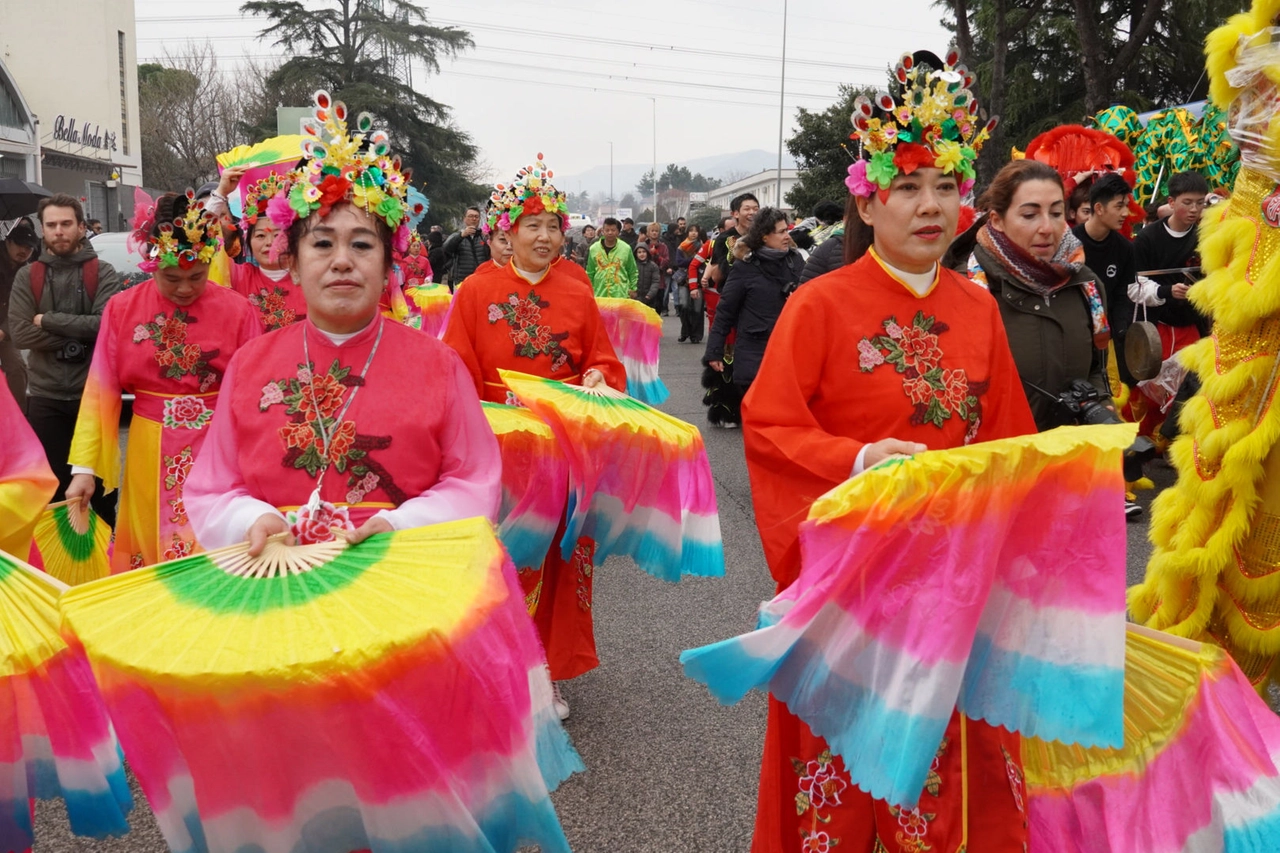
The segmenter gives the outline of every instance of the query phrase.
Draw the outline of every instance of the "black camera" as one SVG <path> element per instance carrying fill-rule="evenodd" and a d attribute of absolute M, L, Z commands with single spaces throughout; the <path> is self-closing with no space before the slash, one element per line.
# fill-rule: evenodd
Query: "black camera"
<path fill-rule="evenodd" d="M 1087 380 L 1075 379 L 1068 388 L 1057 397 L 1060 406 L 1078 423 L 1091 425 L 1102 424 L 1117 424 L 1124 423 L 1110 406 L 1111 399 Z M 1140 435 L 1124 452 L 1123 465 L 1125 479 L 1131 483 L 1143 477 L 1142 466 L 1156 455 L 1156 447 L 1152 440 Z"/>
<path fill-rule="evenodd" d="M 55 358 L 59 361 L 74 363 L 78 363 L 87 360 L 88 356 L 88 349 L 85 344 L 77 340 L 67 340 L 55 354 Z"/>

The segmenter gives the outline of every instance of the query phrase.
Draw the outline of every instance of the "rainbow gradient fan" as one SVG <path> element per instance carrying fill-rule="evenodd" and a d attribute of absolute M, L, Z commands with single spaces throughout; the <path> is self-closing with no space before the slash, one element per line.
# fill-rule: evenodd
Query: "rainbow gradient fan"
<path fill-rule="evenodd" d="M 627 393 L 644 403 L 655 406 L 665 402 L 669 396 L 669 391 L 659 376 L 659 358 L 662 333 L 662 320 L 654 310 L 637 299 L 597 297 L 596 301 L 609 339 L 626 371 L 627 379 Z"/>
<path fill-rule="evenodd" d="M 109 549 L 112 529 L 91 509 L 73 505 L 65 501 L 48 506 L 37 522 L 34 535 L 42 570 L 70 587 L 110 575 Z"/>
<path fill-rule="evenodd" d="M 338 542 L 293 547 L 273 540 L 260 558 L 250 559 L 245 544 L 189 557 L 74 588 L 60 602 L 66 625 L 83 643 L 129 759 L 172 851 L 305 850 L 311 853 L 416 850 L 510 853 L 527 844 L 551 853 L 569 851 L 547 792 L 582 766 L 555 714 L 546 663 L 512 568 L 487 520 L 470 519 L 374 536 L 355 547 Z"/>
<path fill-rule="evenodd" d="M 713 481 L 703 442 L 697 428 L 602 385 L 589 389 L 511 371 L 499 370 L 500 377 L 519 400 L 552 428 L 569 463 L 570 481 L 567 530 L 560 544 L 566 560 L 582 535 L 595 539 L 597 563 L 612 555 L 628 555 L 645 571 L 661 579 L 674 582 L 685 576 L 724 576 L 724 556 Z"/>
<path fill-rule="evenodd" d="M 565 509 L 568 490 L 568 463 L 551 429 L 531 411 L 513 406 L 483 402 L 482 407 L 499 444 L 503 469 L 503 494 L 499 517 L 498 535 L 518 569 L 540 567 L 551 545 Z"/>
<path fill-rule="evenodd" d="M 1272 853 L 1280 847 L 1280 719 L 1269 709 L 1225 651 L 1130 624 L 1125 653 L 1124 746 L 1118 749 L 1088 748 L 1025 738 L 1022 745 L 1032 849 L 1041 853 L 1180 853 L 1184 851 L 1230 851 L 1234 853 Z"/>
<path fill-rule="evenodd" d="M 1074 427 L 924 454 L 872 468 L 818 499 L 801 529 L 802 569 L 797 581 L 762 607 L 757 631 L 681 654 L 686 674 L 703 683 L 724 703 L 736 702 L 754 687 L 770 691 L 842 756 L 854 783 L 875 797 L 909 809 L 915 805 L 953 710 L 1028 735 L 1093 746 L 1120 746 L 1122 736 L 1126 531 L 1121 453 L 1133 440 L 1135 425 Z"/>
<path fill-rule="evenodd" d="M 445 329 L 452 304 L 452 294 L 447 286 L 440 284 L 426 284 L 424 285 L 406 285 L 403 290 L 407 300 L 415 306 L 419 315 L 417 324 L 420 329 L 435 337 L 440 337 Z"/>
<path fill-rule="evenodd" d="M 117 743 L 89 665 L 80 650 L 59 635 L 57 599 L 67 587 L 10 555 L 0 552 L 0 797 L 0 851 L 23 851 L 33 846 L 30 799 L 61 797 L 65 802 L 74 834 L 101 838 L 130 831 L 125 816 L 133 806 Z"/>

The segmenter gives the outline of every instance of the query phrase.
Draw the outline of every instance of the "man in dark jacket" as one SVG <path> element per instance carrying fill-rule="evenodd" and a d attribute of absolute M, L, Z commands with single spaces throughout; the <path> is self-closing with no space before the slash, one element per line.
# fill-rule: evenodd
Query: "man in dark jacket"
<path fill-rule="evenodd" d="M 1109 319 L 1119 375 L 1125 384 L 1131 387 L 1136 384 L 1124 361 L 1124 336 L 1134 316 L 1134 303 L 1128 298 L 1128 287 L 1137 280 L 1133 244 L 1120 233 L 1128 217 L 1131 188 L 1118 173 L 1108 173 L 1098 178 L 1089 189 L 1090 216 L 1072 230 L 1083 246 L 1086 264 L 1097 276 L 1105 288 Z"/>
<path fill-rule="evenodd" d="M 63 499 L 72 474 L 68 459 L 81 399 L 106 302 L 121 288 L 120 275 L 108 264 L 99 260 L 86 236 L 86 223 L 80 202 L 70 195 L 58 194 L 42 200 L 38 210 L 46 249 L 37 262 L 20 269 L 15 279 L 10 301 L 9 319 L 15 345 L 30 350 L 27 418 L 44 448 L 50 466 L 60 480 L 54 501 Z M 115 525 L 115 496 L 105 496 L 99 480 L 92 501 L 94 509 L 108 524 Z M 33 275 L 44 278 L 42 284 L 33 286 Z"/>
<path fill-rule="evenodd" d="M 8 320 L 10 295 L 16 274 L 27 262 L 39 246 L 39 240 L 32 226 L 24 220 L 14 227 L 0 246 L 0 364 L 11 392 L 20 409 L 25 410 L 27 382 L 27 369 L 17 346 L 13 343 Z"/>
<path fill-rule="evenodd" d="M 465 211 L 463 228 L 449 237 L 444 243 L 443 248 L 452 265 L 451 281 L 454 286 L 461 283 L 486 261 L 490 259 L 489 249 L 480 230 L 481 212 L 478 207 L 470 207 Z"/>

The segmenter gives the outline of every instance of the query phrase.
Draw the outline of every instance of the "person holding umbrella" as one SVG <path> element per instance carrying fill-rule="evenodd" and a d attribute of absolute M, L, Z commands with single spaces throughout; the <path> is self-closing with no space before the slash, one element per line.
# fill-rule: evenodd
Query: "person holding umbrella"
<path fill-rule="evenodd" d="M 19 409 L 25 409 L 27 386 L 27 367 L 11 337 L 8 320 L 10 294 L 16 274 L 31 258 L 39 246 L 39 240 L 32 226 L 24 219 L 13 228 L 0 246 L 0 368 L 4 373 L 9 389 Z"/>

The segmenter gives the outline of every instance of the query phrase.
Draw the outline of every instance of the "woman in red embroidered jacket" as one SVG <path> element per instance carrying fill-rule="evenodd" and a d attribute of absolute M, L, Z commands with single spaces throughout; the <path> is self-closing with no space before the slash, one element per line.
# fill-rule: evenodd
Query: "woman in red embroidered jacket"
<path fill-rule="evenodd" d="M 513 185 L 495 193 L 488 209 L 487 231 L 498 229 L 509 233 L 514 253 L 510 263 L 483 276 L 474 276 L 458 289 L 443 340 L 460 353 L 482 398 L 492 402 L 516 402 L 498 378 L 499 367 L 587 386 L 603 382 L 620 391 L 626 390 L 626 374 L 607 337 L 591 287 L 581 268 L 560 256 L 568 217 L 564 197 L 541 176 L 551 177 L 541 163 L 522 172 Z M 554 681 L 571 679 L 597 666 L 591 607 L 594 542 L 583 536 L 568 563 L 560 557 L 559 535 L 564 531 L 564 522 L 542 567 L 519 567 L 526 594 L 543 587 L 534 614 Z M 557 705 L 563 719 L 569 712 L 557 686 Z"/>
<path fill-rule="evenodd" d="M 436 339 L 383 317 L 378 306 L 391 272 L 393 250 L 403 251 L 409 240 L 405 201 L 406 177 L 380 132 L 348 136 L 344 108 L 320 91 L 314 121 L 318 140 L 308 161 L 287 176 L 287 184 L 268 204 L 268 214 L 287 239 L 291 273 L 300 283 L 307 300 L 307 318 L 254 341 L 230 363 L 225 381 L 223 406 L 187 483 L 189 512 L 203 543 L 212 548 L 249 540 L 249 555 L 259 555 L 269 536 L 282 532 L 302 544 L 333 539 L 332 527 L 346 528 L 349 541 L 358 542 L 373 534 L 478 516 L 495 518 L 501 494 L 501 463 L 497 444 L 465 368 L 454 352 Z"/>
<path fill-rule="evenodd" d="M 972 158 L 985 139 L 983 124 L 965 104 L 961 120 L 924 134 L 931 147 L 897 140 L 882 131 L 905 114 L 904 129 L 911 126 L 913 103 L 922 104 L 921 120 L 956 115 L 955 97 L 972 97 L 966 88 L 932 87 L 933 72 L 963 75 L 931 55 L 917 54 L 910 72 L 899 67 L 909 92 L 873 125 L 871 104 L 860 98 L 855 120 L 867 159 L 853 164 L 848 182 L 859 213 L 845 237 L 847 266 L 807 282 L 791 297 L 774 330 L 757 377 L 743 403 L 744 441 L 756 515 L 767 561 L 780 591 L 792 583 L 800 572 L 799 527 L 813 501 L 843 481 L 895 453 L 909 454 L 1036 431 L 994 299 L 977 285 L 938 263 L 956 230 L 963 184 L 972 178 Z M 771 695 L 752 853 L 958 853 L 1024 853 L 1028 836 L 1019 737 L 954 713 L 917 808 L 899 809 L 852 786 L 841 757 Z"/>
<path fill-rule="evenodd" d="M 205 439 L 231 355 L 262 331 L 258 315 L 241 295 L 208 283 L 209 263 L 222 243 L 219 221 L 189 197 L 170 193 L 156 200 L 152 223 L 145 211 L 134 222 L 142 233 L 136 235 L 155 278 L 118 294 L 107 303 L 82 399 L 70 456 L 73 474 L 66 498 L 87 501 L 94 491 L 94 474 L 102 478 L 106 491 L 121 487 L 121 500 L 111 567 L 115 573 L 191 554 L 198 545 L 185 508 L 184 485 L 194 458 Z M 118 433 L 123 391 L 135 394 L 125 472 L 122 479 Z"/>

